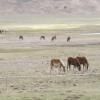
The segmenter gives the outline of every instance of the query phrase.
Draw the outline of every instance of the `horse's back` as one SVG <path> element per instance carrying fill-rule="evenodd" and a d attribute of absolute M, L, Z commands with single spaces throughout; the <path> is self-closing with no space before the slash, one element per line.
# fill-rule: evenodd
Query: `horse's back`
<path fill-rule="evenodd" d="M 69 64 L 76 65 L 80 66 L 79 60 L 76 58 L 70 57 L 69 56 L 67 61 Z"/>
<path fill-rule="evenodd" d="M 59 63 L 60 61 L 60 59 L 51 59 L 51 63 Z"/>
<path fill-rule="evenodd" d="M 69 56 L 67 62 L 73 62 L 75 59 L 76 58 L 70 57 Z"/>
<path fill-rule="evenodd" d="M 83 56 L 84 57 L 76 57 L 80 62 L 81 63 L 88 63 L 88 62 L 87 58 Z"/>

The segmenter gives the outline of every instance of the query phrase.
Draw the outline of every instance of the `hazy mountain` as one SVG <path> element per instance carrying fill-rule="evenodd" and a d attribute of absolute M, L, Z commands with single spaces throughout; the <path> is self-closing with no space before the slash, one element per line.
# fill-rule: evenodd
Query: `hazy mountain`
<path fill-rule="evenodd" d="M 18 20 L 18 19 L 20 20 L 20 17 L 16 17 L 17 15 L 20 16 L 24 16 L 21 18 L 23 21 L 23 19 L 26 20 L 26 19 L 29 20 L 35 17 L 32 16 L 44 17 L 42 16 L 58 16 L 62 17 L 79 16 L 85 17 L 83 16 L 99 16 L 100 14 L 100 0 L 0 0 L 0 19 L 3 20 L 4 19 L 8 20 L 6 19 L 10 20 L 9 19 L 13 20 L 14 19 Z M 48 20 L 47 18 L 46 20 Z"/>
<path fill-rule="evenodd" d="M 0 15 L 5 14 L 31 14 L 42 15 L 40 14 L 46 15 L 44 14 L 50 15 L 48 14 L 53 15 L 51 14 L 56 15 L 78 15 L 76 14 L 81 15 L 92 15 L 94 14 L 99 15 L 100 9 L 100 0 L 0 0 Z"/>

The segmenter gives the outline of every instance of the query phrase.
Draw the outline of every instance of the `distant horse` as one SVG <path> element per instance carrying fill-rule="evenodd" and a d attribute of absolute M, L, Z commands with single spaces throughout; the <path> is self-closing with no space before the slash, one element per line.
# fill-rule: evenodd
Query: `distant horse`
<path fill-rule="evenodd" d="M 56 35 L 52 37 L 51 40 L 52 41 L 56 40 Z"/>
<path fill-rule="evenodd" d="M 71 37 L 69 35 L 67 38 L 67 42 L 70 42 Z"/>
<path fill-rule="evenodd" d="M 45 40 L 45 36 L 42 35 L 40 38 L 41 41 L 41 39 Z"/>
<path fill-rule="evenodd" d="M 60 72 L 61 70 L 61 68 L 63 68 L 63 72 L 65 72 L 65 67 L 63 62 L 61 61 L 63 60 L 57 59 L 52 59 L 50 65 L 50 73 L 53 69 L 54 68 L 58 68 Z"/>
<path fill-rule="evenodd" d="M 2 34 L 4 31 L 5 30 L 0 30 L 0 34 Z"/>
<path fill-rule="evenodd" d="M 67 6 L 64 6 L 64 9 L 67 9 Z"/>
<path fill-rule="evenodd" d="M 85 69 L 89 70 L 88 69 L 89 64 L 87 58 L 85 57 L 75 57 L 79 60 L 80 64 L 84 65 L 83 66 L 83 70 Z"/>
<path fill-rule="evenodd" d="M 81 66 L 79 60 L 77 58 L 69 57 L 68 56 L 67 65 L 67 71 L 69 69 L 70 71 L 71 65 L 73 65 L 73 69 L 76 68 L 80 71 L 81 71 Z"/>
<path fill-rule="evenodd" d="M 23 40 L 23 36 L 21 35 L 20 34 L 19 39 Z"/>

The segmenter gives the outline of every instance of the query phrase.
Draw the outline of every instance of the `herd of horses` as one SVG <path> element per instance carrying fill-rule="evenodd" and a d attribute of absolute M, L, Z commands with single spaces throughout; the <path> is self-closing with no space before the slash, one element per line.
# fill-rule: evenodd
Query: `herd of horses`
<path fill-rule="evenodd" d="M 51 37 L 51 41 L 53 41 L 57 39 L 56 35 L 55 35 Z M 45 36 L 43 34 L 41 37 L 40 35 L 40 40 L 45 40 Z M 23 40 L 24 38 L 21 34 L 19 37 L 19 40 Z M 69 35 L 67 38 L 67 42 L 70 42 L 71 38 Z"/>
<path fill-rule="evenodd" d="M 57 39 L 57 36 L 55 35 L 51 37 L 51 41 L 53 41 Z M 41 37 L 40 35 L 40 40 L 45 40 L 45 36 L 43 34 Z M 67 42 L 70 42 L 71 38 L 69 35 L 67 38 Z"/>
<path fill-rule="evenodd" d="M 79 71 L 81 71 L 82 70 L 82 66 L 83 66 L 83 70 L 87 70 L 88 70 L 89 64 L 87 58 L 83 56 L 84 57 L 76 56 L 78 57 L 73 58 L 75 57 L 68 57 L 67 62 L 67 72 L 69 69 L 70 71 L 73 64 L 73 70 L 76 69 Z M 50 73 L 54 68 L 58 68 L 60 73 L 61 70 L 63 70 L 64 73 L 66 71 L 66 67 L 63 61 L 64 60 L 58 59 L 52 59 L 50 65 Z M 56 35 L 55 35 L 51 37 L 51 41 L 57 40 L 56 39 Z M 43 34 L 41 37 L 40 35 L 40 40 L 43 40 L 41 39 L 45 40 L 45 36 Z M 71 38 L 69 35 L 67 38 L 67 42 L 69 42 Z M 24 39 L 22 35 L 21 36 L 20 34 L 19 39 L 23 40 Z"/>
<path fill-rule="evenodd" d="M 67 62 L 67 71 L 72 69 L 70 68 L 73 67 L 73 70 L 76 69 L 79 71 L 81 71 L 82 70 L 82 66 L 83 66 L 83 70 L 87 70 L 88 70 L 89 64 L 87 58 L 83 56 L 84 57 L 82 57 L 76 56 L 78 57 L 73 58 L 75 57 L 68 57 Z M 50 73 L 54 68 L 58 68 L 60 73 L 61 71 L 62 69 L 64 73 L 66 71 L 66 67 L 64 63 L 61 59 L 51 59 L 50 66 Z"/>

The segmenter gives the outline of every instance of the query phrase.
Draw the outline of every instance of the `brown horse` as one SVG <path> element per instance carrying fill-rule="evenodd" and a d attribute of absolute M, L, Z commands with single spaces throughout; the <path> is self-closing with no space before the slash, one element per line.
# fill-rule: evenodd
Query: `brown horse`
<path fill-rule="evenodd" d="M 73 69 L 76 68 L 80 71 L 81 71 L 81 68 L 79 60 L 77 58 L 69 57 L 68 56 L 67 65 L 67 71 L 69 69 L 70 70 L 72 64 L 74 67 Z"/>
<path fill-rule="evenodd" d="M 51 68 L 50 69 L 50 73 L 53 69 L 54 68 L 59 68 L 59 70 L 60 72 L 62 67 L 63 68 L 63 72 L 65 72 L 65 67 L 63 62 L 61 61 L 63 60 L 57 59 L 52 59 L 50 64 Z"/>
<path fill-rule="evenodd" d="M 41 41 L 41 39 L 45 40 L 45 36 L 42 35 L 40 38 Z"/>
<path fill-rule="evenodd" d="M 51 40 L 52 41 L 56 40 L 56 35 L 52 37 Z"/>
<path fill-rule="evenodd" d="M 23 40 L 23 36 L 21 35 L 20 34 L 19 39 Z"/>
<path fill-rule="evenodd" d="M 83 70 L 85 69 L 89 70 L 88 69 L 89 64 L 87 58 L 85 57 L 75 57 L 79 60 L 80 64 L 84 65 L 83 66 Z"/>

